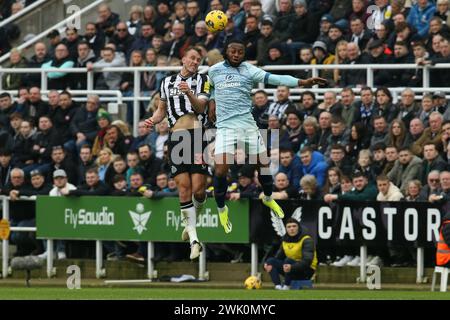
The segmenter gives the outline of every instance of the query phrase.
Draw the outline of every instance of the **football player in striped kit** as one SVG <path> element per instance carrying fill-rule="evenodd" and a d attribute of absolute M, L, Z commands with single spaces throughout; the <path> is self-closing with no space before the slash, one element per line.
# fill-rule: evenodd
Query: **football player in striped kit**
<path fill-rule="evenodd" d="M 196 228 L 197 215 L 201 213 L 206 199 L 205 187 L 208 167 L 203 158 L 203 151 L 207 144 L 203 140 L 203 132 L 202 128 L 207 118 L 206 111 L 209 98 L 209 83 L 207 75 L 197 73 L 202 58 L 200 50 L 194 47 L 186 50 L 182 60 L 182 70 L 177 74 L 168 76 L 162 81 L 160 92 L 161 100 L 153 115 L 145 121 L 147 126 L 151 127 L 160 122 L 167 116 L 171 130 L 169 138 L 169 155 L 171 163 L 171 174 L 174 178 L 178 187 L 181 212 L 185 227 L 182 233 L 182 239 L 190 242 L 191 248 L 190 259 L 196 259 L 200 254 L 202 247 L 198 239 Z"/>

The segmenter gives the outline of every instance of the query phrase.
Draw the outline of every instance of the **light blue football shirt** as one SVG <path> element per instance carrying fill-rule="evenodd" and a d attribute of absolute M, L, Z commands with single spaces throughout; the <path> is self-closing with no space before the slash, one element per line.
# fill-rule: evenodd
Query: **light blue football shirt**
<path fill-rule="evenodd" d="M 298 79 L 290 76 L 284 76 L 274 75 L 267 72 L 246 62 L 242 62 L 237 68 L 230 66 L 228 62 L 224 61 L 216 64 L 209 69 L 208 73 L 212 89 L 211 98 L 215 100 L 216 106 L 216 127 L 219 129 L 223 128 L 232 129 L 239 128 L 243 129 L 258 128 L 251 113 L 252 105 L 251 92 L 255 84 L 262 83 L 276 85 L 285 85 L 290 87 L 294 87 L 298 86 Z"/>

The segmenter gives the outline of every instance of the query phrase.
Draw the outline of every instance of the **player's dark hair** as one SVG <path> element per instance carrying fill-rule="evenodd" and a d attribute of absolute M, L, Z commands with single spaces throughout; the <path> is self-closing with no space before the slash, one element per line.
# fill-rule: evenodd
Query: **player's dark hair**
<path fill-rule="evenodd" d="M 246 47 L 246 45 L 244 41 L 240 39 L 238 39 L 234 38 L 236 39 L 231 39 L 227 41 L 224 47 L 224 52 L 226 52 L 228 48 L 228 46 L 229 46 L 234 43 L 239 44 L 241 44 L 245 49 Z"/>

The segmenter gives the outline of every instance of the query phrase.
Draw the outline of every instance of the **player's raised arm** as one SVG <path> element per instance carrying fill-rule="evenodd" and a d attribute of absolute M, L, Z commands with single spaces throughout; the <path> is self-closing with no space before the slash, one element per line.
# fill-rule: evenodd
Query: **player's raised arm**
<path fill-rule="evenodd" d="M 145 120 L 145 124 L 149 127 L 151 128 L 155 125 L 159 123 L 166 117 L 167 109 L 167 105 L 166 101 L 160 100 L 157 108 L 153 115 L 149 118 Z"/>

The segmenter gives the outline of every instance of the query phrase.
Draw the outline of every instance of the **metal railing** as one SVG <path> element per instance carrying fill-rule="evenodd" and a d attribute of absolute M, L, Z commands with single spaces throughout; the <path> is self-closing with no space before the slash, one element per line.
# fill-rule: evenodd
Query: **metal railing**
<path fill-rule="evenodd" d="M 26 48 L 32 45 L 37 42 L 48 34 L 55 29 L 59 29 L 66 25 L 69 22 L 79 18 L 83 14 L 88 11 L 105 1 L 106 0 L 97 0 L 80 10 L 76 12 L 67 18 L 53 26 L 40 33 L 28 41 L 24 43 L 17 47 L 17 49 L 21 50 Z M 0 63 L 2 63 L 10 57 L 10 53 L 9 52 L 0 57 Z"/>
<path fill-rule="evenodd" d="M 121 73 L 128 72 L 132 72 L 134 76 L 134 82 L 133 97 L 124 97 L 122 101 L 133 101 L 133 133 L 136 137 L 138 130 L 137 130 L 140 117 L 140 110 L 139 105 L 141 101 L 150 101 L 152 97 L 141 97 L 140 94 L 142 90 L 141 81 L 141 72 L 171 72 L 181 70 L 181 67 L 121 67 L 115 68 L 108 67 L 104 68 L 95 68 L 90 72 L 85 68 L 71 68 L 63 69 L 53 68 L 49 69 L 29 68 L 0 68 L 0 72 L 5 73 L 41 73 L 41 87 L 44 92 L 48 89 L 48 72 L 55 72 L 78 73 L 85 73 L 87 78 L 87 91 L 94 91 L 94 73 L 105 72 L 117 72 Z M 431 66 L 419 66 L 415 64 L 394 64 L 346 65 L 289 65 L 271 66 L 261 67 L 267 71 L 279 71 L 286 70 L 290 71 L 307 70 L 312 70 L 313 76 L 317 76 L 320 70 L 331 70 L 335 69 L 344 70 L 367 70 L 367 86 L 373 87 L 374 71 L 384 69 L 422 69 L 423 73 L 423 87 L 411 88 L 414 92 L 428 92 L 438 90 L 450 93 L 450 87 L 436 88 L 430 88 L 430 70 L 437 69 L 447 69 L 450 73 L 450 63 Z M 326 89 L 314 87 L 309 90 L 320 95 L 327 91 L 331 91 L 339 92 L 341 88 L 328 88 Z M 394 102 L 396 102 L 399 94 L 405 88 L 401 87 L 389 88 L 393 93 Z M 274 93 L 276 89 L 265 89 L 265 85 L 261 83 L 258 88 L 267 90 L 270 93 Z M 298 94 L 306 89 L 291 89 L 291 93 Z M 198 72 L 207 72 L 208 67 L 202 65 Z M 297 100 L 300 96 L 293 96 Z M 356 87 L 355 92 L 360 91 Z"/>
<path fill-rule="evenodd" d="M 15 14 L 0 22 L 0 28 L 3 27 L 11 22 L 12 22 L 24 15 L 30 12 L 39 6 L 49 1 L 50 0 L 39 0 L 27 6 Z"/>

